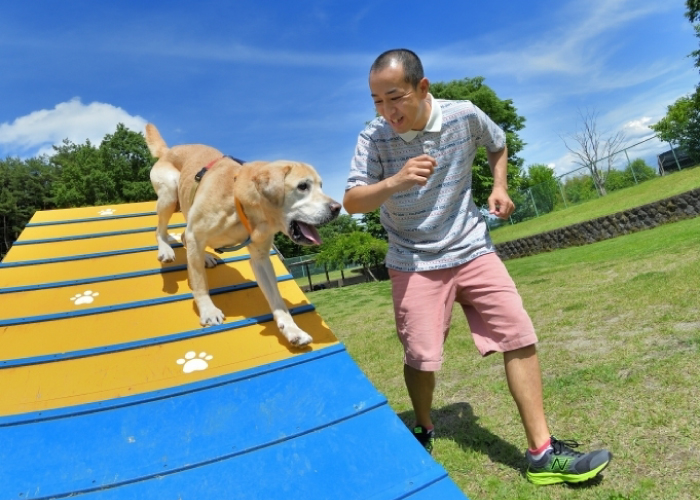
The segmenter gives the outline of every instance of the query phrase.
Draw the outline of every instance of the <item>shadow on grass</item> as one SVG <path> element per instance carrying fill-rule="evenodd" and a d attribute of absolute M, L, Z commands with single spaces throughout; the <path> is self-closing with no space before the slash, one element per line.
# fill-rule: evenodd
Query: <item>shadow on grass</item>
<path fill-rule="evenodd" d="M 478 417 L 474 415 L 472 408 L 468 403 L 462 402 L 448 405 L 433 411 L 432 416 L 438 438 L 450 439 L 457 443 L 461 448 L 475 451 L 488 456 L 492 462 L 500 463 L 515 470 L 524 478 L 527 470 L 527 462 L 524 455 L 524 451 L 491 432 L 477 423 Z M 600 485 L 605 476 L 599 475 L 587 481 L 575 484 L 563 483 L 565 487 L 576 489 L 583 489 Z M 409 428 L 413 423 L 414 414 L 411 410 L 397 415 Z"/>
<path fill-rule="evenodd" d="M 477 423 L 478 419 L 474 414 L 471 406 L 466 402 L 452 404 L 433 410 L 432 415 L 433 422 L 436 427 L 436 435 L 440 438 L 451 439 L 464 449 L 473 450 L 486 455 L 493 461 L 507 466 L 517 471 L 524 477 L 527 468 L 527 464 L 524 457 L 524 451 L 491 432 Z M 413 411 L 408 411 L 398 415 L 409 427 L 413 422 Z"/>

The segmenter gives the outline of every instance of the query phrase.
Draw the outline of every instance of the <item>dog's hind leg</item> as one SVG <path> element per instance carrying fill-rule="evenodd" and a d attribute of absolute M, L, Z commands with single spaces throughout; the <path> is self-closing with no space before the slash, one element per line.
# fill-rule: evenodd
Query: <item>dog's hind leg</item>
<path fill-rule="evenodd" d="M 178 189 L 179 173 L 175 167 L 168 163 L 163 161 L 158 161 L 151 171 L 151 181 L 157 194 L 156 210 L 158 217 L 158 224 L 156 233 L 156 237 L 158 248 L 158 260 L 161 262 L 171 262 L 175 260 L 175 255 L 174 251 L 170 245 L 168 233 L 168 224 L 174 212 L 176 211 L 178 202 Z"/>

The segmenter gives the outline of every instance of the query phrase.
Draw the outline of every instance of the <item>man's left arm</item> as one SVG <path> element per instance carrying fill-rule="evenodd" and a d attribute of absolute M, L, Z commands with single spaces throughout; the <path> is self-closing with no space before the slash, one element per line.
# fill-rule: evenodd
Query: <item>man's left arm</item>
<path fill-rule="evenodd" d="M 507 179 L 508 161 L 507 147 L 505 146 L 500 150 L 495 152 L 487 151 L 487 159 L 493 175 L 494 181 L 492 192 L 488 199 L 489 213 L 495 215 L 504 220 L 508 219 L 515 209 L 515 205 L 510 198 L 507 192 Z"/>

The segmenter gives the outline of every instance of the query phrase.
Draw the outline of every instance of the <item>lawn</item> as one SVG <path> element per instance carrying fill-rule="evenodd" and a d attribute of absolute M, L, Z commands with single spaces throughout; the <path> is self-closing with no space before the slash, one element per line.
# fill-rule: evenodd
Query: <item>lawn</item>
<path fill-rule="evenodd" d="M 700 487 L 700 217 L 605 241 L 506 262 L 538 331 L 547 415 L 551 431 L 563 439 L 577 439 L 587 449 L 606 447 L 615 455 L 602 480 L 573 488 L 562 485 L 537 487 L 525 481 L 523 452 L 527 442 L 507 387 L 501 356 L 479 357 L 460 309 L 455 309 L 443 370 L 439 373 L 434 403 L 437 438 L 433 456 L 472 500 L 555 499 L 565 498 L 611 500 L 652 499 L 698 499 Z M 407 424 L 412 424 L 411 406 L 403 384 L 401 349 L 395 334 L 389 282 L 377 282 L 315 292 L 310 296 L 321 315 L 374 385 L 387 396 L 390 405 Z M 684 174 L 700 180 L 700 168 L 667 176 L 680 184 Z"/>
<path fill-rule="evenodd" d="M 635 186 L 612 192 L 605 197 L 592 200 L 513 225 L 505 225 L 491 231 L 491 237 L 496 244 L 556 229 L 577 223 L 629 209 L 686 192 L 700 187 L 700 166 L 668 174 L 645 182 Z"/>

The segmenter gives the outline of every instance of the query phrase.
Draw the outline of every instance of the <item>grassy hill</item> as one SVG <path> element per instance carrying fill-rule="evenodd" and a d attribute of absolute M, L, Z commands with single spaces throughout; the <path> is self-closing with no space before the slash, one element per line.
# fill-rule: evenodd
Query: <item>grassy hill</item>
<path fill-rule="evenodd" d="M 700 166 L 669 174 L 665 176 L 653 179 L 632 187 L 613 192 L 604 197 L 592 200 L 513 225 L 505 225 L 491 231 L 491 237 L 496 244 L 549 231 L 577 223 L 629 209 L 676 195 L 700 187 Z"/>

